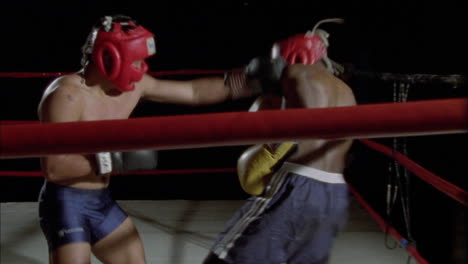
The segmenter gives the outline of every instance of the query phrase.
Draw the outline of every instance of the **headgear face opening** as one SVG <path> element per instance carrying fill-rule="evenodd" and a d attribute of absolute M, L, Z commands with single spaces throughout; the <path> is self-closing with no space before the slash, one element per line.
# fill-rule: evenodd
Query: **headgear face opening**
<path fill-rule="evenodd" d="M 148 69 L 147 64 L 143 61 L 139 67 L 135 66 L 133 63 L 139 60 L 143 60 L 153 55 L 156 53 L 156 48 L 153 34 L 142 26 L 138 25 L 127 16 L 125 20 L 117 19 L 110 17 L 106 17 L 102 20 L 101 24 L 94 28 L 83 48 L 84 60 L 86 60 L 88 54 L 90 54 L 98 69 L 104 77 L 110 81 L 117 89 L 123 92 L 135 90 L 135 83 L 141 80 Z M 82 61 L 83 67 L 88 62 Z"/>

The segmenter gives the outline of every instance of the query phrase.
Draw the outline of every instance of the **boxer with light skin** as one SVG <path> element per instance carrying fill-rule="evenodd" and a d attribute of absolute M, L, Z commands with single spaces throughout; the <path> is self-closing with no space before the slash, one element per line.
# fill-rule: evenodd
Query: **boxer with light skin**
<path fill-rule="evenodd" d="M 327 264 L 334 239 L 347 220 L 348 202 L 348 190 L 343 175 L 346 165 L 347 156 L 353 140 L 327 139 L 312 139 L 292 142 L 284 142 L 255 145 L 247 149 L 238 159 L 238 173 L 241 186 L 248 193 L 252 195 L 236 213 L 216 240 L 203 264 L 255 264 L 259 263 L 266 264 Z M 263 104 L 257 106 L 258 110 L 280 108 L 281 104 L 279 98 L 284 97 L 283 109 L 339 107 L 357 105 L 351 88 L 334 75 L 333 63 L 327 56 L 327 33 L 316 28 L 305 34 L 299 34 L 278 42 L 273 45 L 271 58 L 282 57 L 288 64 L 276 82 L 281 88 L 281 94 L 264 97 Z M 324 22 L 339 22 L 342 20 L 325 20 Z"/>
<path fill-rule="evenodd" d="M 107 16 L 100 19 L 91 32 L 83 48 L 82 70 L 77 73 L 60 77 L 51 82 L 45 91 L 38 108 L 40 122 L 69 122 L 103 120 L 127 119 L 141 100 L 197 106 L 220 103 L 227 100 L 233 100 L 258 94 L 261 90 L 253 90 L 246 83 L 255 83 L 254 74 L 243 71 L 232 73 L 227 73 L 222 77 L 207 77 L 187 81 L 159 80 L 147 74 L 148 66 L 144 60 L 156 53 L 156 45 L 153 34 L 130 18 L 123 16 Z M 157 164 L 156 152 L 149 150 L 119 153 L 67 154 L 46 156 L 41 158 L 42 169 L 46 178 L 40 194 L 39 203 L 40 224 L 49 246 L 49 263 L 90 263 L 91 253 L 104 263 L 146 263 L 142 241 L 133 222 L 111 197 L 108 188 L 111 173 L 142 169 L 153 169 Z M 96 133 L 108 133 L 111 131 L 96 131 Z"/>

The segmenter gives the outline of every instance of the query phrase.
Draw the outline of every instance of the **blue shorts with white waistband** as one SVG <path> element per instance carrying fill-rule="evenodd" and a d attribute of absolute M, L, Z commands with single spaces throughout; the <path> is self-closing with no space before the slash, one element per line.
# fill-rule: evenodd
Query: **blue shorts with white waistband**
<path fill-rule="evenodd" d="M 39 198 L 39 209 L 40 225 L 49 245 L 49 251 L 52 251 L 66 244 L 78 242 L 87 242 L 92 245 L 106 236 L 119 227 L 128 216 L 111 197 L 108 189 L 79 189 L 56 184 L 46 181 L 43 186 Z"/>
<path fill-rule="evenodd" d="M 241 263 L 245 264 L 256 263 L 268 264 L 297 263 L 319 264 L 328 263 L 329 253 L 332 247 L 333 240 L 342 229 L 347 221 L 349 201 L 349 193 L 346 183 L 328 183 L 320 181 L 285 170 L 280 171 L 273 176 L 271 185 L 263 195 L 251 197 L 247 201 L 228 223 L 226 228 L 217 239 L 212 249 L 210 259 L 216 255 L 219 262 L 208 261 L 204 263 Z"/>

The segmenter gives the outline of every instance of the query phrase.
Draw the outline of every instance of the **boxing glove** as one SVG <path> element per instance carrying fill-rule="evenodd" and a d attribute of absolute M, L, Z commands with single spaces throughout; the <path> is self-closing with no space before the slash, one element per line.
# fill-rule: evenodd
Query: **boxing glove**
<path fill-rule="evenodd" d="M 297 144 L 293 142 L 283 142 L 275 150 L 271 150 L 267 145 L 263 144 L 252 146 L 242 153 L 237 162 L 237 172 L 240 183 L 243 190 L 252 195 L 258 195 L 262 194 L 267 183 L 266 176 L 272 174 L 275 170 L 281 166 L 283 162 L 293 154 L 297 149 Z"/>
<path fill-rule="evenodd" d="M 281 83 L 281 77 L 286 65 L 286 61 L 280 56 L 273 57 L 269 56 L 263 57 L 255 57 L 245 67 L 240 70 L 231 72 L 225 74 L 225 83 L 230 89 L 231 99 L 237 99 L 262 94 L 282 94 Z"/>
<path fill-rule="evenodd" d="M 122 173 L 132 171 L 153 169 L 157 167 L 157 151 L 151 150 L 137 150 L 139 151 L 123 152 L 102 152 L 96 154 L 96 167 L 98 175 L 107 174 L 113 172 Z"/>
<path fill-rule="evenodd" d="M 258 80 L 262 93 L 280 95 L 282 94 L 281 84 L 281 80 L 282 74 L 287 65 L 286 62 L 282 56 L 265 56 L 263 57 L 259 57 L 253 58 L 245 68 L 245 72 L 248 79 L 254 80 Z"/>

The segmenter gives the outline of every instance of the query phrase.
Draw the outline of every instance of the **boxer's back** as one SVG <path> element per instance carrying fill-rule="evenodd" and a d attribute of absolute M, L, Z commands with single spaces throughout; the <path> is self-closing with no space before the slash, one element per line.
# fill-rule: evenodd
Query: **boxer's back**
<path fill-rule="evenodd" d="M 339 107 L 356 105 L 356 101 L 351 88 L 338 78 L 331 73 L 320 63 L 312 65 L 306 65 L 298 64 L 290 66 L 286 71 L 284 82 L 284 92 L 286 99 L 286 108 L 316 108 Z M 345 140 L 311 139 L 299 141 L 297 153 L 289 159 L 289 161 L 312 167 L 318 169 L 330 172 L 342 173 L 346 164 L 347 154 L 352 144 L 352 140 Z M 320 126 L 320 120 L 317 120 L 317 126 Z M 324 115 L 323 119 L 328 118 Z"/>

